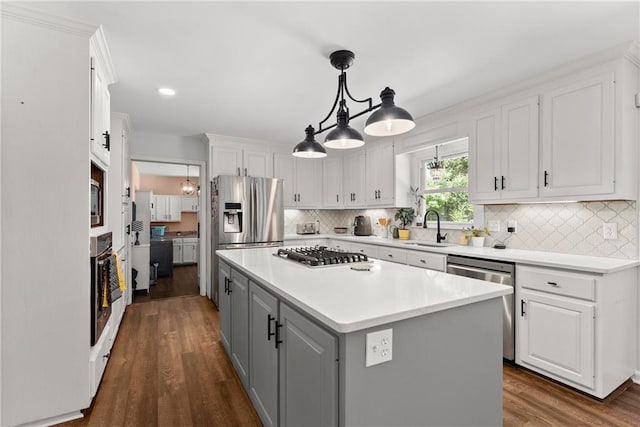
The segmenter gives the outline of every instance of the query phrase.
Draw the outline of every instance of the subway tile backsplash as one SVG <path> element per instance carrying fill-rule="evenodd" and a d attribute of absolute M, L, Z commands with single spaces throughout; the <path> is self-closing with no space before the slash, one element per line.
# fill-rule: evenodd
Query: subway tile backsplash
<path fill-rule="evenodd" d="M 486 245 L 491 245 L 495 239 L 506 240 L 507 247 L 517 249 L 535 250 L 573 254 L 599 256 L 628 259 L 638 258 L 638 237 L 636 201 L 606 201 L 601 202 L 495 205 L 485 205 L 485 221 L 496 220 L 500 221 L 501 232 L 494 232 L 486 240 Z M 320 232 L 331 234 L 334 227 L 348 227 L 351 233 L 354 216 L 359 215 L 369 215 L 374 225 L 378 218 L 393 218 L 396 209 L 365 209 L 361 210 L 285 210 L 285 234 L 296 234 L 296 223 L 320 221 Z M 411 239 L 435 240 L 435 230 L 412 227 Z M 618 239 L 604 240 L 602 222 L 616 223 Z M 462 233 L 460 230 L 443 230 L 448 233 L 447 241 L 457 243 Z M 518 226 L 517 233 L 510 236 L 507 232 L 507 220 L 516 220 Z"/>

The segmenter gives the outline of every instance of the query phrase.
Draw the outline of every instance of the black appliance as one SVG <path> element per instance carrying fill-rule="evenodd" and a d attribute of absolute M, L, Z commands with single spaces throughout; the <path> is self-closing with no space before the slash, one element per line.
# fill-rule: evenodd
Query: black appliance
<path fill-rule="evenodd" d="M 354 235 L 359 236 L 368 236 L 372 235 L 371 220 L 369 216 L 356 216 L 354 222 Z"/>
<path fill-rule="evenodd" d="M 293 261 L 300 263 L 309 267 L 334 266 L 359 262 L 368 261 L 367 255 L 362 253 L 356 253 L 340 251 L 337 249 L 332 249 L 325 246 L 317 246 L 315 247 L 283 248 L 278 250 L 274 255 Z"/>
<path fill-rule="evenodd" d="M 111 292 L 111 264 L 113 263 L 112 248 L 112 234 L 111 232 L 96 236 L 90 238 L 91 301 L 90 303 L 91 311 L 91 347 L 96 344 L 110 317 L 112 297 Z"/>

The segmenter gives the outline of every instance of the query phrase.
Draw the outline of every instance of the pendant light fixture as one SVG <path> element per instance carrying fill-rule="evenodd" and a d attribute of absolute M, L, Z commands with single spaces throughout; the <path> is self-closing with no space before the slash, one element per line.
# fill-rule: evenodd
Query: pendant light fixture
<path fill-rule="evenodd" d="M 293 155 L 301 157 L 326 157 L 326 150 L 315 141 L 313 136 L 332 129 L 325 138 L 324 146 L 336 149 L 348 149 L 362 146 L 365 142 L 361 134 L 356 130 L 349 126 L 349 121 L 377 109 L 367 120 L 364 130 L 368 135 L 377 136 L 389 136 L 398 135 L 410 131 L 415 125 L 411 114 L 394 104 L 395 92 L 387 86 L 380 94 L 381 104 L 373 105 L 372 98 L 360 100 L 353 97 L 349 91 L 347 81 L 346 70 L 352 65 L 356 54 L 347 50 L 337 50 L 330 55 L 330 61 L 333 67 L 339 70 L 338 89 L 332 108 L 324 119 L 319 123 L 317 132 L 310 124 L 306 129 L 307 137 L 294 148 Z M 369 106 L 356 114 L 351 115 L 346 103 L 345 94 L 352 101 L 356 103 L 365 103 Z M 322 127 L 332 116 L 337 107 L 336 122 L 329 126 Z"/>
<path fill-rule="evenodd" d="M 189 165 L 187 165 L 187 179 L 181 183 L 182 193 L 184 195 L 193 195 L 196 190 L 196 188 L 194 184 L 190 181 L 189 176 Z"/>
<path fill-rule="evenodd" d="M 434 182 L 439 182 L 442 177 L 444 170 L 444 162 L 438 158 L 438 146 L 434 146 L 436 151 L 435 156 L 431 161 L 427 163 L 427 167 L 429 171 L 430 176 Z"/>
<path fill-rule="evenodd" d="M 310 158 L 321 158 L 327 156 L 326 149 L 314 139 L 315 132 L 314 128 L 310 125 L 305 129 L 306 135 L 304 140 L 299 143 L 295 146 L 292 154 L 297 157 Z"/>

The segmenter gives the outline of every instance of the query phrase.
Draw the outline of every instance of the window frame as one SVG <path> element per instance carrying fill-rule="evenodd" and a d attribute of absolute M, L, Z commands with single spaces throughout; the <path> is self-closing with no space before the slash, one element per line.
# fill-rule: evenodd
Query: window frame
<path fill-rule="evenodd" d="M 434 143 L 425 146 L 420 150 L 415 152 L 411 163 L 413 182 L 415 188 L 419 188 L 422 184 L 423 180 L 425 162 L 432 160 L 435 154 L 433 147 L 456 142 L 466 140 L 466 150 L 454 152 L 439 156 L 442 159 L 446 159 L 458 157 L 465 154 L 469 157 L 468 141 L 468 137 L 464 137 L 451 140 Z M 473 210 L 473 221 L 467 222 L 441 221 L 441 229 L 459 230 L 480 224 L 484 224 L 484 206 L 471 203 Z M 449 192 L 455 192 L 455 190 L 466 190 L 467 194 L 469 193 L 469 182 L 467 187 L 452 187 L 446 191 L 438 190 L 421 190 L 416 194 L 419 196 L 430 194 Z M 437 223 L 435 220 L 427 220 L 427 228 L 435 228 Z M 424 212 L 426 208 L 426 201 L 422 197 L 420 212 Z M 423 218 L 417 218 L 416 222 L 423 223 Z"/>

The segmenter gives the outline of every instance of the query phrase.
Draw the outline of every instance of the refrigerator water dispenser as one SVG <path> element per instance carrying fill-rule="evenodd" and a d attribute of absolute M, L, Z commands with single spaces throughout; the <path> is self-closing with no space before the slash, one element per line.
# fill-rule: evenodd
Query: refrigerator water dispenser
<path fill-rule="evenodd" d="M 242 216 L 243 216 L 241 203 L 225 203 L 225 208 L 223 212 L 223 233 L 242 233 Z"/>

